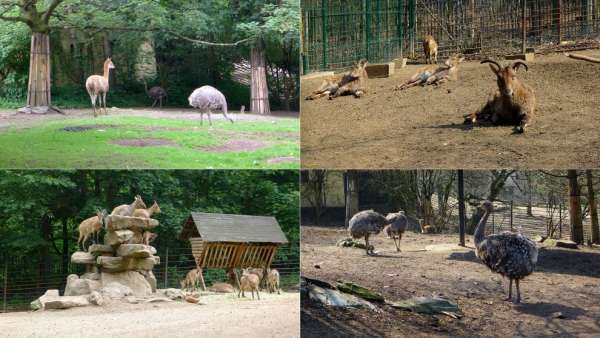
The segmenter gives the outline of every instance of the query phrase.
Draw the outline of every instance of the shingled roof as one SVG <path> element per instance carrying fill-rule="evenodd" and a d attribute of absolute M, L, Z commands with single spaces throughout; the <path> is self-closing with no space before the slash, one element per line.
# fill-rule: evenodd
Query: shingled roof
<path fill-rule="evenodd" d="M 288 242 L 276 219 L 270 216 L 258 216 L 206 213 L 196 212 L 192 212 L 185 225 L 181 235 L 182 239 L 197 236 L 208 242 L 240 242 L 263 243 L 272 243 L 283 244 Z"/>

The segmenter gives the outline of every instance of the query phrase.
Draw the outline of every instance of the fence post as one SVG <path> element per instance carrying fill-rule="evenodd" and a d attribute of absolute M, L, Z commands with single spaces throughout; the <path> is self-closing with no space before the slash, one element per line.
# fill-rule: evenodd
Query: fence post
<path fill-rule="evenodd" d="M 327 32 L 328 27 L 327 23 L 328 15 L 328 10 L 327 6 L 329 0 L 321 0 L 322 7 L 321 5 L 322 25 L 322 59 L 323 65 L 322 69 L 327 69 L 328 63 L 327 57 L 328 31 Z"/>
<path fill-rule="evenodd" d="M 560 203 L 559 206 L 559 239 L 562 238 L 562 203 Z"/>
<path fill-rule="evenodd" d="M 168 252 L 169 250 L 167 246 L 166 250 L 165 259 L 165 263 L 164 280 L 164 288 L 168 288 L 168 283 L 167 285 L 168 277 L 168 264 L 169 256 Z"/>
<path fill-rule="evenodd" d="M 459 222 L 459 245 L 465 247 L 465 214 L 464 191 L 464 181 L 463 170 L 458 170 L 458 188 Z"/>
<path fill-rule="evenodd" d="M 6 313 L 7 311 L 7 290 L 8 270 L 8 259 L 5 259 L 4 279 L 3 298 L 3 312 Z"/>
<path fill-rule="evenodd" d="M 510 204 L 510 231 L 513 232 L 513 202 L 511 199 Z"/>
<path fill-rule="evenodd" d="M 409 25 L 410 47 L 410 51 L 411 57 L 414 57 L 415 53 L 415 42 L 416 20 L 416 3 L 415 5 L 416 0 L 409 0 Z"/>
<path fill-rule="evenodd" d="M 371 18 L 372 14 L 371 9 L 371 1 L 369 0 L 365 0 L 364 5 L 365 3 L 365 41 L 366 45 L 365 46 L 365 52 L 366 58 L 369 62 L 370 60 L 370 55 L 371 23 Z"/>
<path fill-rule="evenodd" d="M 404 58 L 403 57 L 403 53 L 404 31 L 404 0 L 398 0 L 398 20 L 397 24 L 398 30 L 399 45 L 400 53 L 400 59 Z"/>
<path fill-rule="evenodd" d="M 527 42 L 526 44 L 527 38 L 526 19 L 526 14 L 527 2 L 526 0 L 522 0 L 522 53 L 525 54 L 526 52 L 526 48 Z"/>

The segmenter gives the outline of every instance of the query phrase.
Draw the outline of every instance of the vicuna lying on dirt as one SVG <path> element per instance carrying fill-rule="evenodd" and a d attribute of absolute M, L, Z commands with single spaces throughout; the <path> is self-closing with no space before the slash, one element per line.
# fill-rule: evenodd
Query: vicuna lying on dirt
<path fill-rule="evenodd" d="M 200 282 L 200 278 L 201 270 L 195 268 L 187 272 L 185 279 L 180 282 L 182 291 L 187 289 L 192 291 L 198 288 Z"/>
<path fill-rule="evenodd" d="M 259 289 L 259 285 L 260 281 L 259 277 L 255 274 L 248 271 L 248 269 L 244 269 L 242 275 L 240 279 L 240 290 L 237 297 L 245 297 L 244 291 L 252 291 L 252 299 L 254 299 L 254 291 L 256 291 L 258 299 L 260 300 Z"/>
<path fill-rule="evenodd" d="M 522 61 L 516 61 L 508 66 L 503 67 L 494 60 L 487 59 L 480 62 L 483 63 L 489 63 L 490 69 L 496 74 L 498 89 L 495 93 L 482 108 L 471 114 L 465 116 L 465 124 L 471 124 L 477 122 L 483 123 L 490 122 L 495 125 L 507 124 L 516 126 L 515 128 L 516 132 L 523 133 L 531 122 L 534 116 L 535 107 L 536 101 L 533 89 L 519 80 L 516 76 L 516 72 L 521 65 L 528 71 L 528 65 Z"/>
<path fill-rule="evenodd" d="M 270 293 L 277 292 L 277 294 L 280 294 L 280 286 L 279 288 L 280 280 L 280 276 L 278 270 L 274 269 L 267 269 L 266 281 L 267 291 Z"/>
<path fill-rule="evenodd" d="M 305 98 L 307 100 L 314 100 L 327 95 L 330 100 L 342 95 L 353 95 L 358 98 L 364 95 L 366 91 L 367 74 L 366 69 L 367 63 L 369 62 L 363 59 L 358 62 L 349 73 L 332 77 L 324 80 L 318 89 Z"/>
<path fill-rule="evenodd" d="M 398 90 L 403 90 L 415 86 L 420 85 L 424 86 L 429 85 L 439 85 L 449 80 L 456 80 L 458 76 L 458 65 L 463 62 L 465 58 L 457 55 L 454 55 L 447 59 L 443 66 L 436 66 L 436 65 L 421 67 L 417 71 L 407 82 L 396 88 Z"/>
<path fill-rule="evenodd" d="M 128 216 L 132 216 L 135 210 L 144 208 L 145 210 L 146 206 L 142 199 L 140 195 L 136 195 L 134 201 L 129 205 L 126 204 L 115 207 L 111 213 L 111 215 Z"/>
<path fill-rule="evenodd" d="M 435 40 L 432 35 L 427 35 L 423 41 L 423 47 L 425 56 L 425 60 L 427 64 L 433 64 L 437 63 L 438 46 Z"/>
<path fill-rule="evenodd" d="M 97 211 L 97 215 L 89 218 L 81 222 L 79 226 L 79 233 L 78 246 L 81 246 L 84 251 L 86 251 L 85 244 L 86 241 L 91 234 L 95 234 L 95 242 L 97 242 L 99 232 L 103 225 L 103 220 L 105 215 L 105 211 Z"/>

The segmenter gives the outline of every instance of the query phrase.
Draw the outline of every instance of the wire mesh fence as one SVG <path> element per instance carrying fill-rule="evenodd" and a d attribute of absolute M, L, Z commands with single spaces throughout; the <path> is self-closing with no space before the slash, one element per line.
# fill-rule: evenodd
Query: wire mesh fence
<path fill-rule="evenodd" d="M 453 53 L 496 55 L 525 51 L 530 47 L 540 51 L 556 48 L 569 41 L 569 46 L 588 43 L 600 37 L 600 0 L 400 0 L 302 0 L 302 46 L 304 73 L 320 70 L 335 70 L 345 68 L 363 57 L 372 62 L 386 62 L 403 56 L 422 57 L 420 42 L 427 34 L 433 35 L 439 46 L 440 58 Z"/>
<path fill-rule="evenodd" d="M 29 303 L 42 295 L 49 289 L 58 289 L 63 295 L 66 284 L 67 275 L 73 273 L 80 275 L 85 272 L 81 265 L 68 264 L 65 272 L 60 257 L 51 256 L 41 257 L 0 257 L 0 308 L 0 312 L 7 312 L 29 310 Z M 190 248 L 168 248 L 158 252 L 161 261 L 159 265 L 155 266 L 153 271 L 157 280 L 157 288 L 161 289 L 168 288 L 181 288 L 180 281 L 184 279 L 188 271 L 197 267 Z M 295 287 L 299 282 L 299 254 L 297 246 L 287 245 L 279 248 L 271 267 L 278 270 L 280 274 L 280 284 L 283 289 Z M 217 281 L 227 281 L 227 277 L 223 269 L 206 269 L 203 275 L 207 286 Z"/>

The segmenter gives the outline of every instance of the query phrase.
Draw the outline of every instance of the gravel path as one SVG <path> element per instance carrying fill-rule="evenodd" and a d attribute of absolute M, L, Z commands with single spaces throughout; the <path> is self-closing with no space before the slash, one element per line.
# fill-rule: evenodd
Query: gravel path
<path fill-rule="evenodd" d="M 298 293 L 284 293 L 280 295 L 261 293 L 261 300 L 239 299 L 232 295 L 214 295 L 201 297 L 203 305 L 198 305 L 180 302 L 140 304 L 131 304 L 116 302 L 100 307 L 73 308 L 68 310 L 8 313 L 0 315 L 0 337 L 84 337 L 88 338 L 97 337 L 107 338 L 112 337 L 226 337 L 300 337 L 300 329 L 299 306 L 300 298 Z"/>

